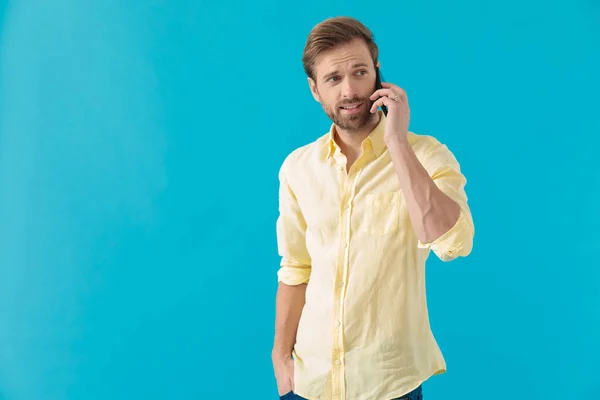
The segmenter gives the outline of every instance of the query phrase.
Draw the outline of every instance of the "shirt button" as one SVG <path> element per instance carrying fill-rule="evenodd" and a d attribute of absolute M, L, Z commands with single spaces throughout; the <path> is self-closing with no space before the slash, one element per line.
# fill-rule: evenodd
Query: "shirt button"
<path fill-rule="evenodd" d="M 349 204 L 345 204 L 344 207 L 346 209 L 350 208 L 349 207 Z"/>
<path fill-rule="evenodd" d="M 339 282 L 338 285 L 339 287 L 343 287 L 344 285 L 343 281 Z"/>
<path fill-rule="evenodd" d="M 348 246 L 346 242 L 345 242 L 341 245 L 345 248 L 347 248 L 347 246 Z"/>
<path fill-rule="evenodd" d="M 341 322 L 339 321 L 335 321 L 335 325 L 339 327 L 341 324 Z"/>
<path fill-rule="evenodd" d="M 340 365 L 341 363 L 341 361 L 340 360 L 336 360 L 335 363 L 336 365 Z"/>

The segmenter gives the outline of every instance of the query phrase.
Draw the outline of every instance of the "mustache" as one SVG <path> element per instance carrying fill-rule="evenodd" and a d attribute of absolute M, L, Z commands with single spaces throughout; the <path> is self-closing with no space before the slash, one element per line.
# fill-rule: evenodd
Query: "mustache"
<path fill-rule="evenodd" d="M 339 107 L 346 105 L 360 103 L 366 102 L 370 99 L 366 98 L 354 98 L 354 99 L 343 101 L 345 102 L 339 103 Z"/>

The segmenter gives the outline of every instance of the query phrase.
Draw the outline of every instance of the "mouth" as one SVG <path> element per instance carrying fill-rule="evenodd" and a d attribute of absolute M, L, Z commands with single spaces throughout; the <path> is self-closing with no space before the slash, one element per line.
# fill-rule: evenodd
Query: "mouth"
<path fill-rule="evenodd" d="M 359 111 L 361 107 L 364 103 L 360 102 L 362 103 L 358 103 L 341 106 L 340 109 L 346 112 L 347 113 L 351 113 L 349 114 L 355 113 Z"/>

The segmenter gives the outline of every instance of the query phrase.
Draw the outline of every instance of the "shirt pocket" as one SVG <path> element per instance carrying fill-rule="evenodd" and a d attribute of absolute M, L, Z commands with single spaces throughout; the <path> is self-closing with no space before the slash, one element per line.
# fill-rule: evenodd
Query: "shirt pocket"
<path fill-rule="evenodd" d="M 401 191 L 390 191 L 392 192 L 372 193 L 367 194 L 366 199 L 365 219 L 362 224 L 364 233 L 374 236 L 381 236 L 398 230 L 400 223 L 400 216 L 402 205 L 404 198 Z"/>

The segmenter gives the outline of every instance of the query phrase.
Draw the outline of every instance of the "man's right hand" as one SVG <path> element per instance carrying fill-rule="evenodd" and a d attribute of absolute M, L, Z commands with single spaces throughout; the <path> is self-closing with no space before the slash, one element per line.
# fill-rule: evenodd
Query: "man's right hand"
<path fill-rule="evenodd" d="M 271 353 L 278 390 L 280 396 L 284 395 L 295 389 L 294 382 L 294 360 L 292 356 L 296 341 L 296 337 L 300 319 L 306 300 L 306 295 L 307 283 L 295 285 L 289 285 L 279 282 L 276 300 L 276 311 L 275 334 L 272 351 Z"/>
<path fill-rule="evenodd" d="M 294 361 L 291 356 L 279 357 L 274 357 L 273 362 L 274 370 L 277 383 L 278 391 L 280 397 L 294 390 Z"/>

